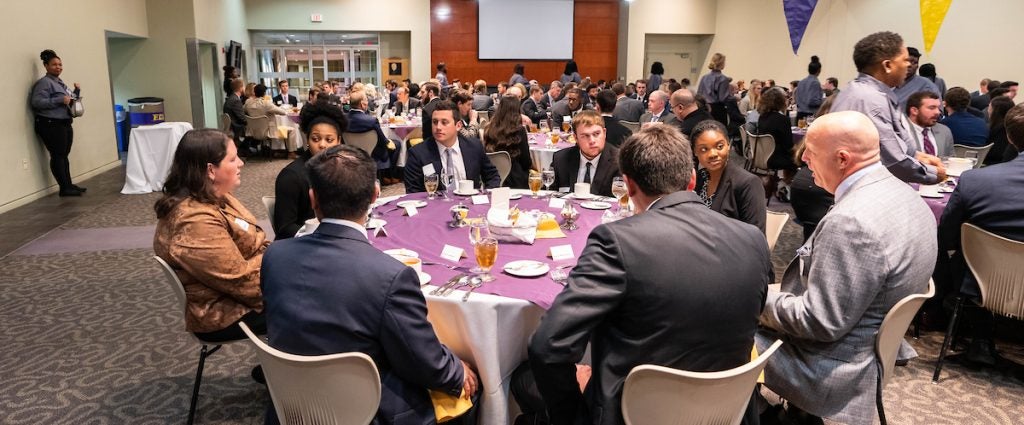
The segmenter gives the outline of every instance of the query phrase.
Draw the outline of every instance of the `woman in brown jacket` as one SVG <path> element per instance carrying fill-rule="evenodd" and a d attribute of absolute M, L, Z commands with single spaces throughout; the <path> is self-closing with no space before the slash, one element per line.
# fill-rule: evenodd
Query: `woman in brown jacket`
<path fill-rule="evenodd" d="M 158 220 L 153 250 L 175 270 L 184 287 L 187 299 L 186 328 L 206 341 L 226 341 L 245 337 L 237 323 L 244 320 L 257 334 L 265 332 L 262 297 L 260 286 L 260 270 L 263 254 L 270 242 L 252 214 L 231 193 L 240 185 L 240 172 L 243 164 L 231 139 L 225 133 L 211 129 L 187 131 L 176 150 L 171 169 L 163 190 L 164 195 L 154 206 Z"/>

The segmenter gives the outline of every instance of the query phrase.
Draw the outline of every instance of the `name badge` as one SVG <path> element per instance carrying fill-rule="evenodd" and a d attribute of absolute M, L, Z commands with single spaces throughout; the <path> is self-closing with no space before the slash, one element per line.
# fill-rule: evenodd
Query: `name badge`
<path fill-rule="evenodd" d="M 571 259 L 576 259 L 571 245 L 558 245 L 550 248 L 550 255 L 554 261 L 566 260 Z"/>
<path fill-rule="evenodd" d="M 435 168 L 434 167 L 432 163 L 429 164 L 425 165 L 424 165 L 422 169 L 423 173 L 424 176 L 428 176 L 431 175 L 436 174 Z"/>
<path fill-rule="evenodd" d="M 550 208 L 557 209 L 561 209 L 563 208 L 565 204 L 565 200 L 560 198 L 551 198 L 548 207 Z"/>
<path fill-rule="evenodd" d="M 249 223 L 242 219 L 237 217 L 234 219 L 234 223 L 243 230 L 243 231 L 248 232 L 250 226 Z"/>
<path fill-rule="evenodd" d="M 441 257 L 446 260 L 453 262 L 459 262 L 464 255 L 464 250 L 461 248 L 445 244 L 443 248 L 441 253 Z"/>

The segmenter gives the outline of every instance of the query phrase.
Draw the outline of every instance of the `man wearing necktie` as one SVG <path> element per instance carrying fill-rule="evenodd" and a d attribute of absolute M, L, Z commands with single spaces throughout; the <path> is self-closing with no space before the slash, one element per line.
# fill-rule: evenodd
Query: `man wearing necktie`
<path fill-rule="evenodd" d="M 436 101 L 430 117 L 432 137 L 409 149 L 405 169 L 404 182 L 407 193 L 425 192 L 423 179 L 425 175 L 438 174 L 442 177 L 439 190 L 444 190 L 448 181 L 472 180 L 475 187 L 479 188 L 479 181 L 483 181 L 487 188 L 494 188 L 500 186 L 500 177 L 497 170 L 487 157 L 479 140 L 465 138 L 458 135 L 462 122 L 459 110 L 452 101 Z"/>
<path fill-rule="evenodd" d="M 938 95 L 929 91 L 922 91 L 912 94 L 907 103 L 906 112 L 912 134 L 917 146 L 917 150 L 933 156 L 942 157 L 952 156 L 953 150 L 953 136 L 949 128 L 942 124 L 938 123 L 941 109 L 941 102 Z"/>
<path fill-rule="evenodd" d="M 613 178 L 620 175 L 616 159 L 618 155 L 618 149 L 613 146 L 607 146 L 605 142 L 605 122 L 602 116 L 595 111 L 581 111 L 573 120 L 572 124 L 577 144 L 571 147 L 560 150 L 553 155 L 552 163 L 555 173 L 555 186 L 560 191 L 566 189 L 571 192 L 577 182 L 587 183 L 591 184 L 591 193 L 600 196 L 612 196 L 611 185 Z"/>
<path fill-rule="evenodd" d="M 659 122 L 663 123 L 669 121 L 673 115 L 668 111 L 666 107 L 668 103 L 668 94 L 660 90 L 656 90 L 651 92 L 648 98 L 648 111 L 641 116 L 640 121 L 643 127 L 651 124 L 649 123 Z"/>

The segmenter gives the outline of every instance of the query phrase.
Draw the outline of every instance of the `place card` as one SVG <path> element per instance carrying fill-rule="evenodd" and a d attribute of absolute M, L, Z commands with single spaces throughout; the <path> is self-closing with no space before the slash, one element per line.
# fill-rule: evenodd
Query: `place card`
<path fill-rule="evenodd" d="M 495 209 L 509 211 L 509 200 L 511 195 L 510 188 L 504 187 L 499 188 L 491 189 L 491 199 L 492 209 Z"/>
<path fill-rule="evenodd" d="M 471 202 L 475 205 L 488 204 L 489 202 L 487 195 L 475 195 L 471 197 Z"/>
<path fill-rule="evenodd" d="M 416 205 L 409 204 L 404 207 L 405 213 L 406 216 L 412 217 L 418 214 L 418 209 L 414 206 Z"/>
<path fill-rule="evenodd" d="M 552 258 L 553 261 L 576 259 L 571 245 L 558 245 L 550 248 L 549 254 Z"/>
<path fill-rule="evenodd" d="M 570 187 L 559 187 L 558 190 L 559 193 L 563 193 L 566 194 L 570 192 Z"/>
<path fill-rule="evenodd" d="M 464 250 L 461 248 L 445 244 L 443 248 L 441 253 L 441 257 L 446 260 L 458 263 L 464 255 L 465 257 Z"/>
<path fill-rule="evenodd" d="M 429 163 L 429 164 L 424 165 L 422 169 L 424 177 L 425 176 L 427 176 L 432 175 L 436 173 L 433 163 Z"/>
<path fill-rule="evenodd" d="M 374 237 L 387 237 L 388 235 L 386 230 L 384 226 L 378 226 L 378 227 L 374 229 L 374 234 L 373 232 Z"/>
<path fill-rule="evenodd" d="M 549 208 L 558 209 L 562 209 L 564 206 L 566 201 L 564 199 L 552 197 L 549 201 L 549 205 L 548 206 Z"/>

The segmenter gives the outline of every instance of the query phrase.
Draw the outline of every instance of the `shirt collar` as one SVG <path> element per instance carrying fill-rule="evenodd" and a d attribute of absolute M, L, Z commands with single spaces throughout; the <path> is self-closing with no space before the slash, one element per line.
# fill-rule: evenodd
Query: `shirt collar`
<path fill-rule="evenodd" d="M 927 129 L 926 128 L 918 125 L 911 119 L 908 118 L 907 121 L 910 125 L 916 136 L 917 135 L 921 135 L 923 130 Z"/>
<path fill-rule="evenodd" d="M 589 160 L 583 155 L 582 151 L 580 151 L 580 164 L 585 167 L 585 163 L 590 162 L 596 167 L 599 162 L 601 156 L 603 152 L 594 157 L 593 159 Z"/>
<path fill-rule="evenodd" d="M 855 172 L 843 180 L 836 189 L 835 195 L 836 203 L 838 203 L 841 199 L 857 181 L 874 171 L 883 167 L 882 162 L 878 161 Z"/>
<path fill-rule="evenodd" d="M 441 143 L 435 140 L 439 152 L 442 157 L 442 161 L 444 160 L 443 156 L 446 149 L 452 149 L 454 152 L 454 154 L 461 155 L 460 145 L 457 139 L 454 145 L 450 148 L 448 148 Z"/>
<path fill-rule="evenodd" d="M 368 239 L 365 227 L 355 222 L 347 220 L 342 219 L 328 218 L 321 219 L 321 223 L 327 223 L 349 227 L 358 231 L 364 238 Z"/>

